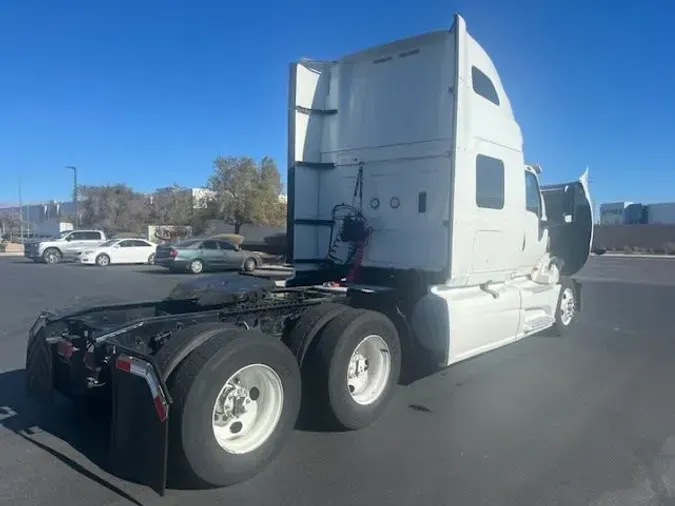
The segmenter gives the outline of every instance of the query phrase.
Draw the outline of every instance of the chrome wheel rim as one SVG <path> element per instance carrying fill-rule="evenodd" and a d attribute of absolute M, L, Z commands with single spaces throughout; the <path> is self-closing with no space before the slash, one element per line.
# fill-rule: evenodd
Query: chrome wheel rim
<path fill-rule="evenodd" d="M 212 411 L 212 429 L 218 445 L 225 451 L 232 454 L 244 454 L 252 452 L 264 444 L 274 432 L 282 416 L 284 401 L 283 385 L 279 376 L 272 368 L 264 364 L 251 364 L 240 369 L 229 378 L 219 393 Z"/>
<path fill-rule="evenodd" d="M 387 387 L 392 368 L 390 351 L 388 345 L 381 336 L 373 334 L 366 337 L 357 345 L 349 361 L 347 373 L 347 387 L 351 397 L 357 404 L 368 405 L 377 401 L 381 396 Z"/>
<path fill-rule="evenodd" d="M 570 324 L 574 317 L 575 313 L 575 307 L 574 294 L 571 288 L 565 288 L 561 296 L 560 309 L 560 319 L 562 323 L 566 326 Z"/>

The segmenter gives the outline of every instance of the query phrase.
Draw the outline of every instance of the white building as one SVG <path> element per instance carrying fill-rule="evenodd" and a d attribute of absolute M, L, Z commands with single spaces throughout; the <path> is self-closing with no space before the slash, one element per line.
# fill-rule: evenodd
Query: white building
<path fill-rule="evenodd" d="M 216 195 L 215 192 L 206 188 L 200 188 L 191 188 L 193 208 L 196 209 L 206 208 L 209 201 L 214 199 Z"/>
<path fill-rule="evenodd" d="M 665 224 L 670 225 L 675 224 L 675 202 L 665 202 L 663 203 L 647 204 L 647 222 L 650 224 Z"/>
<path fill-rule="evenodd" d="M 605 203 L 600 205 L 600 225 L 625 224 L 625 209 L 633 203 L 631 202 L 614 202 L 612 203 Z"/>
<path fill-rule="evenodd" d="M 25 232 L 28 234 L 41 235 L 53 235 L 62 229 L 62 223 L 73 223 L 75 216 L 75 206 L 74 202 L 60 202 L 52 200 L 44 203 L 24 205 L 21 209 L 17 206 L 0 208 L 0 216 L 10 216 L 23 222 Z M 81 209 L 77 211 L 81 217 Z"/>

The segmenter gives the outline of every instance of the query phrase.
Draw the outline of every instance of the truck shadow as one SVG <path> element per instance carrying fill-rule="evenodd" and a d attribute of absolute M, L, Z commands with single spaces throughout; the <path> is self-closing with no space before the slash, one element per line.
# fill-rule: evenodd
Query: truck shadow
<path fill-rule="evenodd" d="M 142 504 L 123 490 L 66 454 L 71 452 L 58 447 L 63 447 L 59 440 L 66 443 L 74 450 L 97 467 L 110 474 L 109 448 L 110 434 L 109 418 L 104 410 L 97 410 L 90 407 L 78 407 L 66 400 L 55 397 L 53 404 L 44 406 L 34 402 L 26 396 L 23 369 L 0 373 L 0 429 L 9 430 L 22 439 L 36 446 L 83 476 L 102 486 L 133 504 Z"/>

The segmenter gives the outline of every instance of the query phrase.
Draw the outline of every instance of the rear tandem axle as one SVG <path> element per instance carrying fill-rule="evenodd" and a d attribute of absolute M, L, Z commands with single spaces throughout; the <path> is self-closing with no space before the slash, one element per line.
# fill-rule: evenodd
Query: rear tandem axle
<path fill-rule="evenodd" d="M 401 370 L 401 347 L 397 325 L 381 312 L 356 308 L 358 302 L 347 293 L 317 288 L 276 289 L 271 281 L 243 276 L 232 282 L 215 276 L 186 285 L 179 285 L 168 298 L 156 301 L 78 308 L 57 313 L 43 312 L 30 330 L 26 362 L 28 391 L 35 397 L 49 396 L 55 391 L 77 401 L 92 397 L 105 400 L 112 409 L 111 468 L 118 476 L 146 483 L 163 495 L 167 480 L 192 487 L 229 485 L 251 478 L 277 456 L 296 422 L 302 398 L 310 401 L 314 418 L 322 424 L 352 429 L 363 427 L 378 418 L 389 401 Z"/>

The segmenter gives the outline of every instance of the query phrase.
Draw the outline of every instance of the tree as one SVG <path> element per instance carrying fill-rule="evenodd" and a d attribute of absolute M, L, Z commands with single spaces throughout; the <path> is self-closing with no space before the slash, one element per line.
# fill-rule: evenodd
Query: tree
<path fill-rule="evenodd" d="M 3 235 L 14 231 L 18 231 L 21 225 L 20 216 L 13 214 L 2 214 L 0 217 L 0 231 Z"/>
<path fill-rule="evenodd" d="M 281 179 L 277 166 L 273 159 L 269 157 L 264 157 L 261 163 L 258 190 L 258 196 L 261 205 L 256 208 L 256 214 L 253 220 L 258 224 L 270 226 L 284 226 L 286 222 L 286 202 L 280 200 L 280 196 L 283 189 L 283 185 Z"/>
<path fill-rule="evenodd" d="M 147 225 L 150 213 L 150 208 L 146 196 L 135 191 L 129 186 L 122 184 L 95 186 L 80 186 L 79 193 L 83 196 L 82 207 L 82 222 L 84 226 L 101 229 L 108 234 L 120 231 L 142 233 Z"/>
<path fill-rule="evenodd" d="M 175 184 L 172 186 L 159 189 L 153 194 L 151 219 L 158 224 L 171 225 L 191 225 L 196 213 L 194 212 L 192 194 L 190 190 Z"/>
<path fill-rule="evenodd" d="M 208 182 L 208 187 L 216 193 L 217 214 L 234 225 L 234 233 L 239 234 L 241 226 L 245 224 L 251 224 L 273 226 L 279 226 L 285 223 L 285 205 L 280 201 L 279 196 L 282 190 L 281 179 L 276 164 L 272 158 L 264 157 L 259 165 L 250 157 L 218 157 L 214 160 L 214 171 Z"/>
<path fill-rule="evenodd" d="M 208 200 L 202 208 L 196 209 L 192 220 L 193 234 L 197 235 L 201 235 L 209 232 L 209 228 L 211 220 L 218 220 L 219 214 L 219 206 L 218 201 Z"/>

